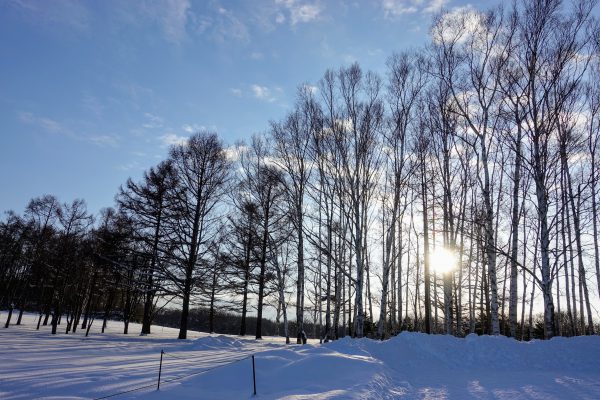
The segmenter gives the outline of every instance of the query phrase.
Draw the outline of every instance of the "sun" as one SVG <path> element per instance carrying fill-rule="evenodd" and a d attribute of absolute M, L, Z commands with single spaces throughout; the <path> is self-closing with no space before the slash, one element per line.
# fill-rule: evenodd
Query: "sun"
<path fill-rule="evenodd" d="M 430 259 L 430 264 L 432 268 L 435 273 L 442 274 L 453 271 L 457 267 L 457 263 L 456 254 L 452 251 L 446 248 L 442 247 L 436 247 L 432 253 Z"/>

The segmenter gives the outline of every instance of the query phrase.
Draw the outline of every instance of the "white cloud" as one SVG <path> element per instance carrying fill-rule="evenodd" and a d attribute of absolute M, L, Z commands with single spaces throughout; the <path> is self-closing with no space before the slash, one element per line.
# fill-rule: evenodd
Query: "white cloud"
<path fill-rule="evenodd" d="M 67 128 L 57 121 L 53 119 L 45 117 L 36 117 L 33 113 L 29 112 L 20 112 L 18 115 L 20 121 L 28 125 L 31 125 L 40 128 L 49 133 L 60 134 L 65 136 L 73 138 L 77 138 L 70 129 Z"/>
<path fill-rule="evenodd" d="M 201 125 L 195 124 L 196 123 L 192 124 L 184 124 L 182 127 L 182 128 L 186 133 L 191 134 L 201 131 L 206 130 L 206 127 Z"/>
<path fill-rule="evenodd" d="M 411 0 L 383 0 L 382 6 L 386 17 L 395 17 L 403 15 L 417 12 L 418 10 L 416 2 Z"/>
<path fill-rule="evenodd" d="M 449 12 L 444 14 L 432 31 L 432 38 L 434 42 L 438 43 L 444 40 L 456 40 L 457 43 L 463 43 L 471 37 L 477 30 L 480 26 L 482 17 L 481 13 L 471 6 L 467 5 L 468 6 L 458 7 Z"/>
<path fill-rule="evenodd" d="M 8 0 L 7 5 L 20 13 L 37 25 L 59 25 L 66 26 L 79 31 L 88 31 L 90 24 L 90 18 L 88 9 L 83 2 L 72 0 L 38 1 L 33 0 Z"/>
<path fill-rule="evenodd" d="M 251 85 L 251 89 L 255 97 L 259 99 L 267 100 L 271 98 L 271 92 L 269 88 L 265 86 L 261 86 L 256 84 L 252 84 L 254 85 Z"/>
<path fill-rule="evenodd" d="M 136 161 L 133 161 L 126 164 L 123 164 L 115 166 L 115 169 L 122 171 L 140 170 L 143 169 L 140 164 L 140 163 Z"/>
<path fill-rule="evenodd" d="M 95 136 L 90 136 L 89 141 L 101 147 L 111 147 L 115 148 L 119 146 L 119 142 L 118 137 L 117 137 L 113 135 L 99 135 Z"/>
<path fill-rule="evenodd" d="M 241 152 L 246 150 L 246 146 L 229 146 L 224 149 L 224 152 L 227 159 L 231 161 L 236 161 L 240 158 L 240 154 Z"/>
<path fill-rule="evenodd" d="M 231 88 L 230 91 L 233 95 L 237 97 L 241 97 L 242 95 L 242 90 L 238 88 Z"/>
<path fill-rule="evenodd" d="M 120 23 L 129 27 L 133 26 L 139 29 L 143 29 L 150 23 L 166 41 L 176 44 L 180 44 L 187 39 L 188 33 L 192 33 L 196 27 L 197 19 L 192 10 L 191 0 L 140 0 L 136 2 L 121 1 L 113 4 L 114 13 L 118 18 Z"/>
<path fill-rule="evenodd" d="M 380 48 L 374 48 L 372 49 L 368 49 L 367 51 L 367 55 L 372 56 L 380 56 L 384 54 L 384 51 Z"/>
<path fill-rule="evenodd" d="M 181 43 L 185 38 L 188 21 L 191 11 L 191 5 L 189 0 L 165 0 L 161 22 L 166 38 L 173 43 Z"/>
<path fill-rule="evenodd" d="M 81 128 L 76 127 L 72 128 L 73 122 L 67 124 L 48 117 L 39 117 L 30 112 L 20 112 L 18 115 L 19 120 L 23 123 L 40 129 L 48 133 L 62 136 L 74 140 L 88 142 L 101 147 L 119 147 L 119 137 L 111 134 L 92 134 L 84 132 Z M 75 125 L 85 125 L 85 123 L 81 121 Z"/>
<path fill-rule="evenodd" d="M 147 112 L 143 114 L 145 115 L 146 121 L 142 126 L 143 128 L 150 129 L 154 129 L 163 127 L 163 122 L 164 122 L 163 118 L 160 117 Z"/>
<path fill-rule="evenodd" d="M 318 18 L 321 12 L 321 7 L 317 4 L 306 4 L 296 7 L 292 7 L 290 11 L 291 13 L 291 24 L 295 25 L 300 22 L 305 23 L 312 21 Z"/>
<path fill-rule="evenodd" d="M 342 57 L 343 61 L 347 64 L 351 64 L 352 63 L 357 62 L 357 58 L 352 54 L 343 54 Z"/>
<path fill-rule="evenodd" d="M 248 28 L 244 22 L 234 14 L 234 12 L 223 7 L 219 6 L 216 11 L 216 15 L 210 20 L 211 30 L 208 32 L 211 37 L 218 42 L 225 42 L 231 40 L 238 40 L 245 41 L 249 39 L 249 33 Z"/>
<path fill-rule="evenodd" d="M 252 93 L 255 98 L 266 101 L 270 102 L 274 102 L 284 93 L 283 88 L 277 86 L 271 87 L 263 86 L 256 84 L 250 85 L 250 88 Z"/>
<path fill-rule="evenodd" d="M 39 118 L 38 120 L 38 124 L 43 128 L 48 131 L 54 133 L 66 133 L 69 131 L 61 125 L 61 124 L 56 121 L 49 118 Z"/>
<path fill-rule="evenodd" d="M 252 52 L 249 57 L 255 60 L 260 60 L 264 58 L 264 54 L 260 52 Z"/>
<path fill-rule="evenodd" d="M 382 0 L 382 7 L 386 18 L 393 17 L 398 17 L 403 15 L 416 13 L 420 11 L 421 13 L 428 14 L 438 12 L 444 6 L 450 2 L 450 0 Z"/>
<path fill-rule="evenodd" d="M 291 25 L 293 26 L 299 23 L 307 23 L 319 19 L 323 9 L 320 2 L 304 3 L 294 0 L 275 0 L 275 4 L 284 8 L 289 14 L 289 20 Z M 278 12 L 275 17 L 275 22 L 280 25 L 286 21 L 286 17 L 282 12 Z"/>
<path fill-rule="evenodd" d="M 168 146 L 185 144 L 188 138 L 189 137 L 176 135 L 175 133 L 169 132 L 159 137 L 162 143 L 163 148 L 164 147 L 168 147 Z"/>
<path fill-rule="evenodd" d="M 435 13 L 441 10 L 445 5 L 449 3 L 450 0 L 431 0 L 427 6 L 421 11 L 424 13 Z"/>

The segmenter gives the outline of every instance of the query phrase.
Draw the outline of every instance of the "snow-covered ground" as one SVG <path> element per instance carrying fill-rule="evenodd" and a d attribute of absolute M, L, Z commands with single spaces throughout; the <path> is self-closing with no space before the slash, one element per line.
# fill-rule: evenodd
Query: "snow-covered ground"
<path fill-rule="evenodd" d="M 83 330 L 74 334 L 64 335 L 64 325 L 59 327 L 59 334 L 51 335 L 49 326 L 42 326 L 39 332 L 35 330 L 37 320 L 35 315 L 25 313 L 21 326 L 11 325 L 7 330 L 0 326 L 0 399 L 65 398 L 97 398 L 141 386 L 152 385 L 149 389 L 136 392 L 128 396 L 115 396 L 116 400 L 135 396 L 144 397 L 148 392 L 153 390 L 157 380 L 161 350 L 165 351 L 162 370 L 162 381 L 185 376 L 219 366 L 262 351 L 285 346 L 284 338 L 268 337 L 261 341 L 231 336 L 213 335 L 192 331 L 187 332 L 190 340 L 177 340 L 178 329 L 153 326 L 151 336 L 139 337 L 140 324 L 130 323 L 128 336 L 122 334 L 123 326 L 121 322 L 109 321 L 105 334 L 99 334 L 101 322 L 96 321 L 88 338 Z M 170 385 L 163 384 L 165 399 L 170 398 L 167 394 Z M 0 320 L 4 323 L 7 313 L 2 313 Z"/>
<path fill-rule="evenodd" d="M 107 335 L 94 334 L 86 340 L 81 334 L 51 336 L 47 329 L 36 333 L 32 318 L 28 316 L 24 326 L 0 330 L 0 399 L 61 398 L 95 398 L 156 382 L 161 348 L 165 351 L 160 392 L 153 387 L 112 398 L 119 399 L 252 399 L 252 358 L 230 363 L 255 354 L 257 398 L 266 399 L 505 399 L 600 399 L 600 337 L 556 338 L 549 341 L 518 342 L 504 337 L 469 337 L 461 339 L 446 336 L 405 333 L 385 342 L 346 339 L 323 345 L 285 346 L 280 338 L 269 338 L 259 341 L 231 336 L 190 333 L 192 340 L 178 341 L 174 329 L 156 327 L 150 337 L 120 335 L 121 323 L 111 323 Z M 206 372 L 170 382 L 166 381 L 202 371 Z M 130 331 L 139 333 L 139 326 L 133 325 Z"/>

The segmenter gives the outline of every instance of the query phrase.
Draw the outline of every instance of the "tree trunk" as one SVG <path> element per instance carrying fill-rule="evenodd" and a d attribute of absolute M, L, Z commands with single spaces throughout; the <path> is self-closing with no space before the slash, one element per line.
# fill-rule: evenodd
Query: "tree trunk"
<path fill-rule="evenodd" d="M 510 267 L 510 286 L 509 314 L 510 336 L 516 339 L 517 323 L 518 287 L 517 281 L 518 277 L 517 259 L 518 255 L 519 207 L 519 197 L 521 166 L 521 126 L 517 122 L 517 136 L 515 140 L 515 163 L 513 177 L 513 200 L 511 222 L 511 233 L 512 237 Z"/>
<path fill-rule="evenodd" d="M 297 344 L 302 344 L 302 332 L 304 328 L 303 324 L 304 322 L 303 316 L 304 304 L 304 282 L 305 278 L 304 273 L 304 245 L 303 226 L 302 201 L 300 201 L 295 211 L 298 225 L 297 230 L 298 237 L 297 248 L 298 259 L 297 262 L 298 273 L 297 282 L 296 310 L 297 330 Z"/>
<path fill-rule="evenodd" d="M 256 339 L 262 339 L 262 321 L 263 307 L 264 293 L 265 279 L 267 255 L 267 250 L 269 235 L 269 223 L 270 211 L 271 187 L 268 187 L 266 196 L 267 202 L 264 208 L 264 212 L 263 235 L 261 245 L 260 271 L 259 280 L 259 287 L 257 311 L 256 332 Z"/>
<path fill-rule="evenodd" d="M 430 285 L 431 281 L 430 274 L 429 249 L 429 240 L 428 217 L 428 207 L 426 187 L 426 174 L 424 161 L 422 162 L 421 181 L 421 192 L 423 207 L 423 227 L 424 249 L 424 275 L 425 297 L 424 304 L 425 302 L 425 329 L 426 333 L 430 334 L 432 333 L 431 326 L 431 302 Z"/>

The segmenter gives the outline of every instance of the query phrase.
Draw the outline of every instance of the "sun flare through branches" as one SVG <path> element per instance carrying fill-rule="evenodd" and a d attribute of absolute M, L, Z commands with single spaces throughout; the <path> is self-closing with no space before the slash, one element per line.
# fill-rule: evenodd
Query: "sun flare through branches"
<path fill-rule="evenodd" d="M 431 255 L 431 266 L 434 272 L 439 274 L 443 274 L 454 271 L 457 266 L 457 260 L 455 252 L 443 247 L 438 247 L 434 249 Z"/>

